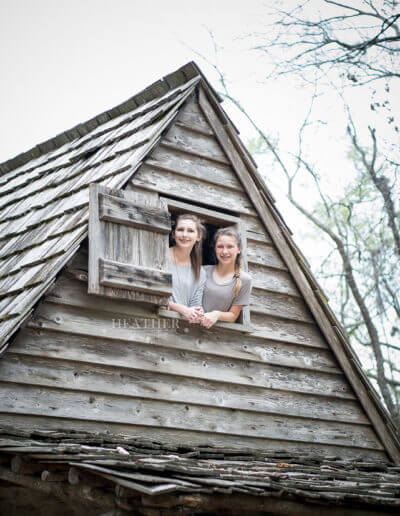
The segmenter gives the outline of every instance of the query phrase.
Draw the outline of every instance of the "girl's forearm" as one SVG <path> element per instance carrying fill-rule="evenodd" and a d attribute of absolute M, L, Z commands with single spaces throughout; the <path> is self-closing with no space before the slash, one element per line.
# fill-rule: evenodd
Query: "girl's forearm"
<path fill-rule="evenodd" d="M 225 312 L 214 310 L 216 311 L 212 311 L 218 315 L 218 319 L 219 321 L 230 322 L 235 322 L 237 318 L 237 314 L 236 316 L 233 312 L 227 311 L 229 312 Z"/>
<path fill-rule="evenodd" d="M 187 307 L 184 305 L 170 301 L 169 304 L 169 309 L 175 311 L 185 317 L 188 315 L 188 307 Z"/>

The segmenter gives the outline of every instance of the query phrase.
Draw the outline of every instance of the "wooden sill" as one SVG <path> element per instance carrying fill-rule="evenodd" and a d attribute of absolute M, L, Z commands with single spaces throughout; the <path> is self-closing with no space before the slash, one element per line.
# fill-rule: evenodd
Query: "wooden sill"
<path fill-rule="evenodd" d="M 222 328 L 226 329 L 240 332 L 245 333 L 250 333 L 253 331 L 253 327 L 250 324 L 234 323 L 219 321 L 217 321 L 212 327 L 211 329 L 216 328 Z M 173 319 L 178 319 L 187 322 L 186 319 L 176 312 L 165 308 L 158 308 L 158 315 L 162 317 Z"/>

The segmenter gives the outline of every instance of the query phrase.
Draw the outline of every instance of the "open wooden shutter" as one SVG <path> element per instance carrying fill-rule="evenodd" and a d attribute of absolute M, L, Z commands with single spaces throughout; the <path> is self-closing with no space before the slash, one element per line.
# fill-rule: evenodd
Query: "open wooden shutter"
<path fill-rule="evenodd" d="M 172 276 L 168 269 L 168 236 L 171 230 L 171 220 L 166 203 L 153 193 L 114 190 L 92 183 L 90 191 L 89 242 L 89 266 L 88 293 L 161 305 L 168 305 L 168 299 L 172 293 Z"/>

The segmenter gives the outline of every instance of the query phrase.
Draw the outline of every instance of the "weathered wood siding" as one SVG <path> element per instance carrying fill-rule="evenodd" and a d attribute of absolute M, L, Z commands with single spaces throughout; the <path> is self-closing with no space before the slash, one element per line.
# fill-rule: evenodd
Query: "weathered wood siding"
<path fill-rule="evenodd" d="M 222 328 L 204 329 L 171 319 L 157 317 L 147 306 L 121 300 L 105 299 L 87 294 L 87 250 L 84 245 L 19 334 L 0 363 L 0 380 L 3 396 L 0 402 L 0 423 L 46 428 L 68 428 L 125 433 L 176 443 L 189 444 L 209 443 L 226 446 L 311 451 L 326 455 L 385 457 L 383 447 L 313 318 L 281 258 L 195 100 L 191 98 L 161 142 L 137 172 L 128 188 L 143 188 L 156 193 L 171 195 L 186 202 L 200 202 L 214 209 L 225 209 L 238 215 L 246 227 L 248 268 L 255 281 L 251 302 L 251 320 L 254 331 L 249 335 Z"/>

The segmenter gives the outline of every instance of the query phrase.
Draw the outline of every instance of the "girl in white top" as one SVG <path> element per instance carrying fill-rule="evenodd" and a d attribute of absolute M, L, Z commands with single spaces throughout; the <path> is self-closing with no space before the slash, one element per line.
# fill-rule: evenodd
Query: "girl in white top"
<path fill-rule="evenodd" d="M 204 267 L 207 276 L 203 296 L 203 306 L 205 313 L 200 323 L 208 329 L 218 321 L 235 322 L 244 306 L 249 304 L 252 283 L 250 274 L 241 271 L 241 242 L 240 237 L 235 228 L 228 228 L 220 228 L 216 233 L 214 237 L 214 248 L 217 260 L 217 265 L 209 265 Z"/>
<path fill-rule="evenodd" d="M 169 308 L 177 312 L 186 318 L 190 323 L 199 323 L 204 312 L 201 306 L 206 275 L 201 266 L 202 262 L 202 241 L 205 230 L 199 219 L 195 215 L 187 214 L 178 215 L 175 228 L 172 234 L 175 241 L 175 245 L 169 249 L 169 270 L 172 274 L 173 289 L 173 293 L 169 303 Z"/>

